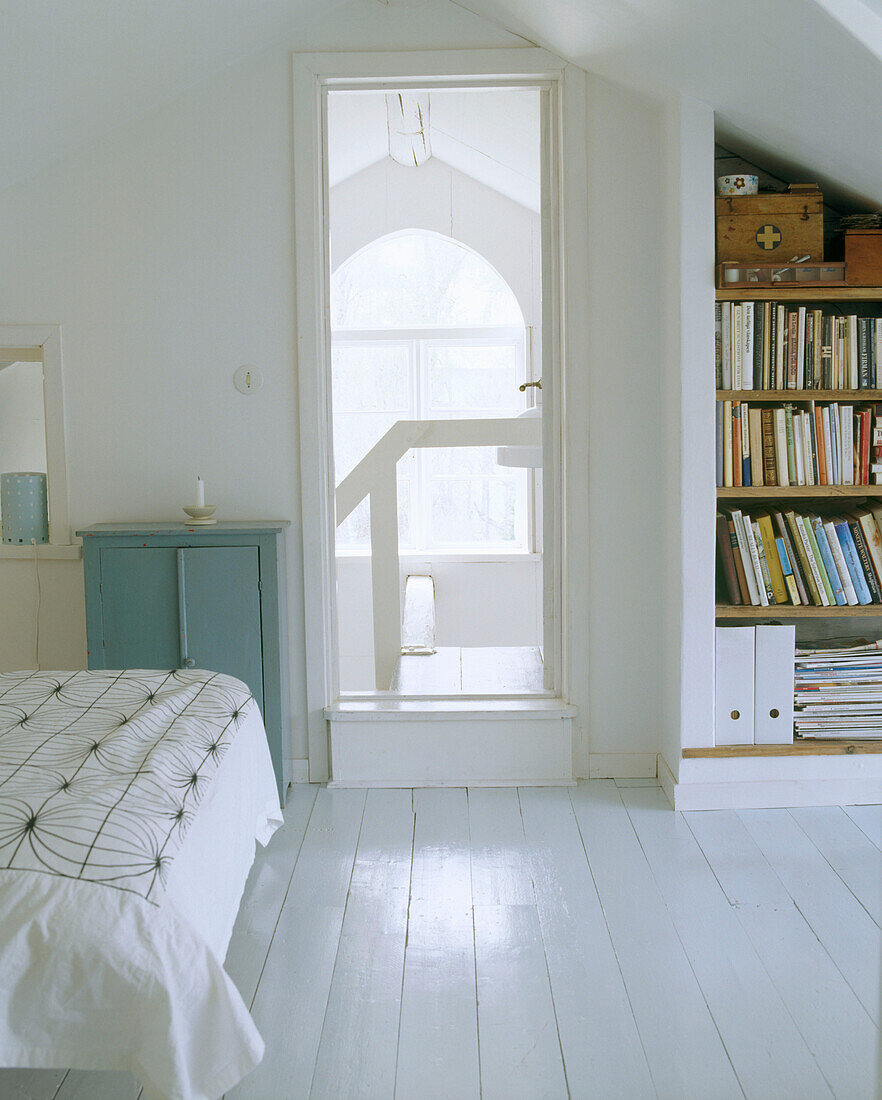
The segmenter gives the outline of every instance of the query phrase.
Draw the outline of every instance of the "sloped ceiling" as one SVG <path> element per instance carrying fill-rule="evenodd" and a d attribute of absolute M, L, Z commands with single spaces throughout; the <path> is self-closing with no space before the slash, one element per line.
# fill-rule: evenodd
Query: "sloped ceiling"
<path fill-rule="evenodd" d="M 405 22 L 411 8 L 444 8 L 452 22 L 473 13 L 602 75 L 643 91 L 678 90 L 708 102 L 717 112 L 721 136 L 790 178 L 818 179 L 836 192 L 842 206 L 882 206 L 882 147 L 877 138 L 882 96 L 882 0 L 540 0 L 362 0 L 356 30 L 398 8 Z M 297 48 L 311 19 L 327 19 L 347 0 L 0 0 L 0 188 L 40 170 L 59 156 L 142 114 L 242 57 L 281 42 Z M 359 48 L 350 20 L 341 20 L 341 48 Z"/>

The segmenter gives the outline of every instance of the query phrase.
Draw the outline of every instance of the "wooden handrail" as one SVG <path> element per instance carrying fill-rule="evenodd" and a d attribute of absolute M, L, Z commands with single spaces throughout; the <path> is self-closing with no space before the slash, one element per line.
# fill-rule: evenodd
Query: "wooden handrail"
<path fill-rule="evenodd" d="M 424 420 L 398 420 L 338 485 L 335 494 L 337 527 L 345 520 L 365 497 L 370 496 L 371 558 L 375 683 L 378 690 L 388 690 L 400 654 L 401 638 L 401 618 L 398 537 L 397 462 L 412 448 L 438 448 L 474 446 L 537 446 L 541 444 L 541 418 L 536 417 Z"/>

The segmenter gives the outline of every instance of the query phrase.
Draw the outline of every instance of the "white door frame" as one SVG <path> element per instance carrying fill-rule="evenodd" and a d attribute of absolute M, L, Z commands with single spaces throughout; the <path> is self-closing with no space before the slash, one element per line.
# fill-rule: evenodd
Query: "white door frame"
<path fill-rule="evenodd" d="M 293 55 L 294 203 L 297 340 L 299 384 L 309 767 L 310 781 L 328 779 L 329 759 L 325 708 L 334 703 L 337 687 L 332 428 L 327 359 L 330 353 L 326 119 L 327 91 L 351 88 L 471 87 L 535 84 L 548 90 L 550 123 L 543 135 L 543 224 L 542 259 L 543 297 L 551 306 L 543 309 L 543 405 L 545 530 L 553 548 L 544 559 L 546 649 L 550 648 L 556 696 L 577 706 L 580 715 L 574 747 L 574 774 L 587 774 L 587 747 L 584 734 L 587 686 L 572 668 L 573 645 L 578 647 L 583 668 L 587 643 L 587 422 L 588 374 L 583 358 L 586 348 L 587 202 L 585 73 L 541 49 L 513 49 L 394 53 L 306 53 Z M 566 407 L 579 412 L 579 424 L 567 425 Z M 579 566 L 574 575 L 568 567 L 567 545 Z"/>

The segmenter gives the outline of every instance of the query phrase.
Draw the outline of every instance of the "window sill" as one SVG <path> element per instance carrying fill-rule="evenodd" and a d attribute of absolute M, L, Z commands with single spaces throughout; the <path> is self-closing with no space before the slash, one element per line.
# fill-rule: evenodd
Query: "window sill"
<path fill-rule="evenodd" d="M 502 563 L 536 561 L 541 561 L 543 554 L 526 551 L 462 551 L 444 551 L 418 552 L 402 551 L 399 556 L 399 560 L 402 565 L 437 562 L 442 563 L 472 563 L 477 564 L 498 562 Z M 336 558 L 346 560 L 361 560 L 370 561 L 371 554 L 369 549 L 337 551 Z"/>
<path fill-rule="evenodd" d="M 59 544 L 38 544 L 36 548 L 38 560 L 79 560 L 82 556 L 82 545 L 78 543 L 65 545 Z M 25 545 L 0 543 L 0 560 L 26 560 L 33 559 L 35 548 L 31 545 Z"/>

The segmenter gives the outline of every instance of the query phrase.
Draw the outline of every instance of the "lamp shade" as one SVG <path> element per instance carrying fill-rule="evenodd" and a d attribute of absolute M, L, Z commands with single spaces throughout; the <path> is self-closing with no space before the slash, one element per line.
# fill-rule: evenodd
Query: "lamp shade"
<path fill-rule="evenodd" d="M 33 539 L 37 543 L 49 543 L 48 514 L 47 475 L 40 472 L 10 472 L 0 475 L 0 518 L 2 522 L 2 539 L 4 544 L 30 544 Z"/>

